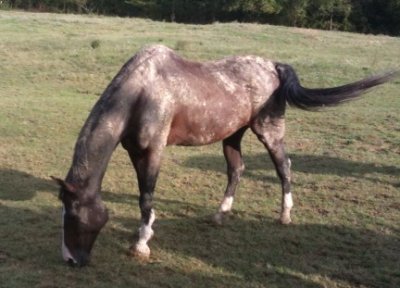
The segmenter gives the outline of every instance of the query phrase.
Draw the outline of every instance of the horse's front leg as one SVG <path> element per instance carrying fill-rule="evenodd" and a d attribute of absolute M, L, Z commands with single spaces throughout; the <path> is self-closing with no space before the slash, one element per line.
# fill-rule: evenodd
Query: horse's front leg
<path fill-rule="evenodd" d="M 136 171 L 140 193 L 139 204 L 141 212 L 141 224 L 139 230 L 139 237 L 136 243 L 134 243 L 130 249 L 131 254 L 140 258 L 148 259 L 150 255 L 150 249 L 147 243 L 152 237 L 154 233 L 152 228 L 155 218 L 155 213 L 152 207 L 152 200 L 157 178 L 159 173 L 161 154 L 162 149 L 151 150 L 151 149 L 147 149 L 139 153 L 135 153 L 128 151 Z"/>
<path fill-rule="evenodd" d="M 224 195 L 224 197 L 220 205 L 218 212 L 215 214 L 214 219 L 215 223 L 221 225 L 223 222 L 224 215 L 228 213 L 231 210 L 235 194 L 235 192 L 241 176 L 244 170 L 244 164 L 242 159 L 241 150 L 241 146 L 240 144 L 245 131 L 246 131 L 247 127 L 246 127 L 239 130 L 234 134 L 223 141 L 223 150 L 227 165 L 227 169 L 228 183 Z"/>

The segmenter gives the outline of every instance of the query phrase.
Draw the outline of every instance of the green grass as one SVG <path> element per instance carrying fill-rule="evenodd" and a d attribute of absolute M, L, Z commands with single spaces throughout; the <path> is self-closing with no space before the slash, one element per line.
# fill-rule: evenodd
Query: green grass
<path fill-rule="evenodd" d="M 96 99 L 124 62 L 146 43 L 162 43 L 176 49 L 186 57 L 198 60 L 208 60 L 234 54 L 255 54 L 290 64 L 296 68 L 304 85 L 311 87 L 343 84 L 373 73 L 400 67 L 400 38 L 373 36 L 248 24 L 181 25 L 136 19 L 24 13 L 0 11 L 0 287 L 400 287 L 400 281 L 400 94 L 400 79 L 373 91 L 361 100 L 321 113 L 310 113 L 292 109 L 287 112 L 287 147 L 293 163 L 294 193 L 293 225 L 286 227 L 277 224 L 280 202 L 280 186 L 270 161 L 262 146 L 250 132 L 245 136 L 243 147 L 247 169 L 239 188 L 233 211 L 224 227 L 214 227 L 209 221 L 211 215 L 216 211 L 226 183 L 225 167 L 220 144 L 194 148 L 169 147 L 166 152 L 155 195 L 156 211 L 155 236 L 150 243 L 152 254 L 150 263 L 142 263 L 125 255 L 139 223 L 137 183 L 127 155 L 120 147 L 115 151 L 104 181 L 102 194 L 112 218 L 100 235 L 93 251 L 91 266 L 81 269 L 72 269 L 64 264 L 60 256 L 60 204 L 57 199 L 57 188 L 49 179 L 50 175 L 63 177 L 68 170 L 77 133 Z"/>

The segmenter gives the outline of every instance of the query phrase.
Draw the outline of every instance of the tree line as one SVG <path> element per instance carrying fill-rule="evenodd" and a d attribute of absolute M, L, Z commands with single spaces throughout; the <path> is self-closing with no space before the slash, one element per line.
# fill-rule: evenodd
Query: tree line
<path fill-rule="evenodd" d="M 357 32 L 400 36 L 400 0 L 4 0 L 0 1 L 0 7 L 4 9 L 21 9 L 48 12 L 77 13 L 94 13 L 98 14 L 148 18 L 159 20 L 183 23 L 191 23 L 204 24 L 216 22 L 227 22 L 231 21 L 264 23 L 291 26 L 333 30 L 352 31 Z"/>

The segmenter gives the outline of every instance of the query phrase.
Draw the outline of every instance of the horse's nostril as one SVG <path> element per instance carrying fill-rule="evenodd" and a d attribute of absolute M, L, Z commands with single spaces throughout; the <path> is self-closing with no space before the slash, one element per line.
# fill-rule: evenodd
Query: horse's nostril
<path fill-rule="evenodd" d="M 74 267 L 76 267 L 77 264 L 76 261 L 73 260 L 75 259 L 69 258 L 67 262 L 69 266 Z"/>
<path fill-rule="evenodd" d="M 66 261 L 69 266 L 72 267 L 76 268 L 77 267 L 83 267 L 87 265 L 89 261 L 90 260 L 86 257 L 82 257 L 77 260 L 70 258 Z"/>

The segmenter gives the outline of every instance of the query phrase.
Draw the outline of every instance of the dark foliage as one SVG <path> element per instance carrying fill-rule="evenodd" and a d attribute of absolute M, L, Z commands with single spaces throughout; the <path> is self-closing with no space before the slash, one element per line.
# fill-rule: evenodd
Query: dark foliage
<path fill-rule="evenodd" d="M 224 22 L 229 21 L 254 22 L 323 29 L 350 31 L 366 33 L 400 35 L 400 0 L 317 0 L 313 1 L 308 0 L 198 0 L 5 0 L 0 3 L 0 9 L 21 9 L 33 11 L 46 11 L 68 13 L 91 13 L 122 16 L 141 17 L 174 22 L 206 24 L 218 21 Z"/>

